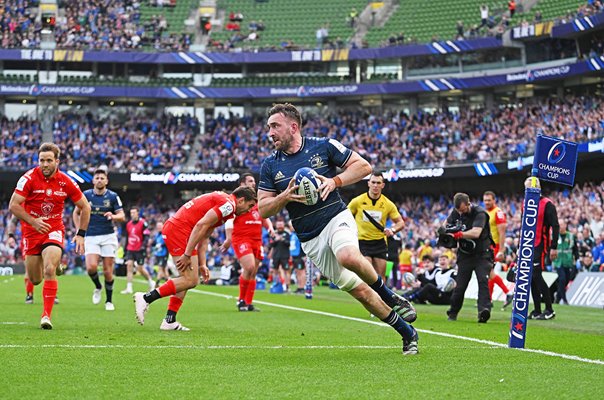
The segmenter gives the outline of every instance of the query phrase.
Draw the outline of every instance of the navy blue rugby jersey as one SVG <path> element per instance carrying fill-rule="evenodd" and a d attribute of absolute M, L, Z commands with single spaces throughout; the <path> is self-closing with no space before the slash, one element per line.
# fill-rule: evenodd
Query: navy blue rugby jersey
<path fill-rule="evenodd" d="M 303 137 L 301 149 L 292 155 L 281 151 L 274 151 L 262 164 L 258 189 L 278 194 L 286 190 L 289 183 L 297 170 L 303 167 L 313 168 L 318 174 L 332 179 L 337 173 L 337 167 L 343 168 L 352 155 L 352 151 L 334 139 L 310 137 Z M 323 201 L 320 197 L 316 205 L 309 206 L 296 202 L 289 202 L 286 207 L 295 230 L 301 242 L 305 242 L 318 236 L 332 218 L 347 208 L 336 189 Z"/>
<path fill-rule="evenodd" d="M 94 194 L 94 189 L 89 189 L 84 191 L 84 195 L 90 204 L 91 208 L 91 213 L 89 226 L 86 233 L 86 236 L 94 236 L 110 234 L 115 232 L 113 222 L 104 217 L 104 214 L 109 211 L 113 213 L 123 209 L 121 200 L 116 193 L 108 189 L 101 195 Z"/>

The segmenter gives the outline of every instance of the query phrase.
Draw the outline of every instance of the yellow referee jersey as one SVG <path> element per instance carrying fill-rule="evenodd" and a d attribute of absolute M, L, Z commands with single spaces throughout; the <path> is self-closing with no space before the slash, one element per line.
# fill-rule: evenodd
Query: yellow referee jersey
<path fill-rule="evenodd" d="M 382 194 L 376 201 L 372 199 L 365 193 L 354 198 L 348 205 L 348 207 L 354 216 L 357 224 L 359 236 L 359 240 L 372 240 L 385 239 L 385 234 L 372 224 L 363 212 L 365 211 L 384 227 L 388 218 L 392 220 L 399 218 L 400 214 L 395 204 Z"/>

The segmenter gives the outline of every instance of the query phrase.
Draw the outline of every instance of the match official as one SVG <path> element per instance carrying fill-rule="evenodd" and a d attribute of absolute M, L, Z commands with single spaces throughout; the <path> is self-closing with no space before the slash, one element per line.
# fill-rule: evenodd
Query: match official
<path fill-rule="evenodd" d="M 355 218 L 358 229 L 359 241 L 359 246 L 361 253 L 372 265 L 385 283 L 387 280 L 385 274 L 388 255 L 387 238 L 391 237 L 404 228 L 404 221 L 394 203 L 382 194 L 385 183 L 383 175 L 378 172 L 373 172 L 368 182 L 368 191 L 354 198 L 347 206 Z M 392 220 L 393 224 L 392 228 L 385 228 L 386 222 L 388 218 Z"/>

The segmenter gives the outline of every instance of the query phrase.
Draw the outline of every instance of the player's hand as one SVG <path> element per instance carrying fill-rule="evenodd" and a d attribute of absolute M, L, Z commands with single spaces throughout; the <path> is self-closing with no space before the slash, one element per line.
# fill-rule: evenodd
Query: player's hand
<path fill-rule="evenodd" d="M 495 261 L 499 261 L 500 262 L 504 261 L 505 257 L 503 252 L 499 251 L 496 255 L 495 257 Z"/>
<path fill-rule="evenodd" d="M 112 212 L 108 211 L 104 214 L 104 217 L 108 220 L 113 220 L 114 214 Z"/>
<path fill-rule="evenodd" d="M 203 283 L 207 283 L 209 279 L 210 275 L 209 269 L 204 265 L 200 265 L 199 268 L 199 273 Z"/>
<path fill-rule="evenodd" d="M 558 250 L 556 249 L 551 249 L 550 252 L 550 260 L 553 261 L 557 259 L 558 255 Z"/>
<path fill-rule="evenodd" d="M 298 189 L 299 187 L 300 186 L 295 184 L 295 179 L 292 178 L 289 183 L 287 189 L 283 192 L 280 194 L 283 196 L 287 199 L 288 202 L 294 201 L 296 202 L 303 203 L 307 202 L 305 196 L 296 194 Z"/>
<path fill-rule="evenodd" d="M 325 201 L 330 193 L 336 189 L 336 185 L 335 181 L 331 178 L 327 178 L 321 175 L 317 174 L 316 177 L 321 183 L 318 189 L 322 200 Z"/>
<path fill-rule="evenodd" d="M 384 233 L 386 237 L 391 237 L 395 235 L 395 232 L 393 230 L 389 228 L 385 228 L 383 232 Z"/>
<path fill-rule="evenodd" d="M 221 253 L 226 253 L 228 250 L 230 246 L 230 243 L 225 242 L 220 245 L 219 249 Z"/>
<path fill-rule="evenodd" d="M 85 251 L 85 246 L 84 242 L 85 242 L 84 238 L 82 236 L 76 235 L 73 240 L 73 244 L 74 242 L 76 246 L 75 249 L 76 254 L 81 255 L 83 255 Z"/>
<path fill-rule="evenodd" d="M 33 220 L 32 227 L 39 233 L 40 233 L 44 234 L 49 232 L 51 228 L 51 225 L 45 222 L 46 217 L 40 217 Z"/>
<path fill-rule="evenodd" d="M 191 257 L 183 254 L 176 262 L 176 266 L 179 272 L 183 273 L 187 270 L 191 270 Z"/>

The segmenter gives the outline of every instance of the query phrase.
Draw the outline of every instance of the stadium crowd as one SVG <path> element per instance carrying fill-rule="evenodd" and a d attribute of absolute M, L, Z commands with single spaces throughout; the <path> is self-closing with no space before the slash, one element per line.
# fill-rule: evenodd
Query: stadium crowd
<path fill-rule="evenodd" d="M 199 129 L 199 124 L 196 118 L 188 116 L 163 115 L 160 119 L 145 115 L 129 116 L 124 121 L 119 118 L 95 118 L 90 114 L 84 115 L 64 114 L 55 119 L 53 129 L 53 138 L 56 143 L 61 143 L 64 150 L 62 167 L 72 169 L 86 169 L 105 164 L 110 170 L 143 172 L 161 169 L 171 169 L 186 163 L 193 140 Z"/>
<path fill-rule="evenodd" d="M 65 15 L 57 24 L 55 28 L 55 39 L 58 48 L 85 50 L 124 50 L 139 49 L 145 46 L 156 51 L 187 51 L 192 41 L 191 34 L 182 34 L 168 33 L 168 23 L 163 15 L 152 16 L 148 21 L 141 20 L 140 2 L 135 0 L 114 1 L 108 2 L 96 0 L 79 1 L 67 0 L 64 4 Z"/>
<path fill-rule="evenodd" d="M 512 159 L 532 153 L 536 134 L 542 133 L 578 142 L 590 141 L 604 136 L 604 108 L 598 98 L 566 96 L 564 100 L 552 98 L 536 98 L 527 103 L 499 108 L 491 111 L 479 110 L 469 110 L 455 113 L 435 111 L 431 113 L 421 111 L 410 117 L 403 113 L 386 112 L 382 115 L 369 114 L 365 112 L 343 111 L 326 116 L 306 115 L 303 135 L 332 137 L 358 152 L 376 166 L 382 169 L 397 168 L 410 168 L 426 166 L 436 167 L 458 163 Z M 247 117 L 227 119 L 220 117 L 205 124 L 207 134 L 199 137 L 203 147 L 197 155 L 197 167 L 205 169 L 243 168 L 258 172 L 261 161 L 273 150 L 264 126 L 264 119 Z"/>
<path fill-rule="evenodd" d="M 35 21 L 36 17 L 32 12 L 31 8 L 38 6 L 38 0 L 5 0 L 0 5 L 0 42 L 3 49 L 12 48 L 40 48 L 42 25 Z"/>
<path fill-rule="evenodd" d="M 34 165 L 37 158 L 37 151 L 41 143 L 42 135 L 42 130 L 38 121 L 25 118 L 20 118 L 14 121 L 9 120 L 5 117 L 0 119 L 0 164 L 4 169 L 25 170 Z"/>

